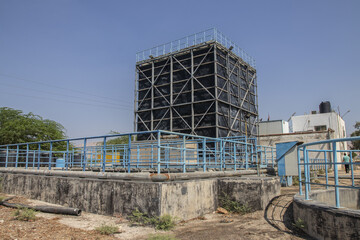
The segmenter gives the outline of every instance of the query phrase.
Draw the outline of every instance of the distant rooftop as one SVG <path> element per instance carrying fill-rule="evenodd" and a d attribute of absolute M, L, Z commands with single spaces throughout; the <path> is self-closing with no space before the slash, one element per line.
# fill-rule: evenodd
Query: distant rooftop
<path fill-rule="evenodd" d="M 141 51 L 136 54 L 136 61 L 138 62 L 150 59 L 150 56 L 155 57 L 175 52 L 188 47 L 211 41 L 217 42 L 227 48 L 233 47 L 232 52 L 241 58 L 250 65 L 255 68 L 256 64 L 255 59 L 248 54 L 242 49 L 239 47 L 232 41 L 215 28 L 213 28 L 194 34 L 187 36 L 177 40 L 173 41 L 145 50 Z"/>

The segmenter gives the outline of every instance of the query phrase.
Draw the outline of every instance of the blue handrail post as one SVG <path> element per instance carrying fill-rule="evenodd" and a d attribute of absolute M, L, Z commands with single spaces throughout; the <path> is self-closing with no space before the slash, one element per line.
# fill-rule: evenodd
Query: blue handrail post
<path fill-rule="evenodd" d="M 236 143 L 233 143 L 233 152 L 234 156 L 233 154 L 234 162 L 234 171 L 238 170 L 237 169 L 236 158 Z"/>
<path fill-rule="evenodd" d="M 17 145 L 16 157 L 16 161 L 15 165 L 16 169 L 18 167 L 19 153 L 19 145 Z"/>
<path fill-rule="evenodd" d="M 206 168 L 206 138 L 203 138 L 203 170 L 205 173 L 207 169 Z"/>
<path fill-rule="evenodd" d="M 137 159 L 136 164 L 137 162 L 136 167 L 139 168 L 139 164 L 140 154 L 140 149 L 138 144 L 137 147 Z"/>
<path fill-rule="evenodd" d="M 69 160 L 69 141 L 65 142 L 67 143 L 66 146 L 65 164 L 66 170 L 68 170 Z"/>
<path fill-rule="evenodd" d="M 187 172 L 186 171 L 186 140 L 184 135 L 183 137 L 182 147 L 183 155 L 183 173 Z"/>
<path fill-rule="evenodd" d="M 335 196 L 336 208 L 339 208 L 340 206 L 339 193 L 339 189 L 338 184 L 339 186 L 338 175 L 338 169 L 337 156 L 337 152 L 336 141 L 332 142 L 333 159 L 334 163 L 334 172 L 335 190 Z"/>
<path fill-rule="evenodd" d="M 40 169 L 40 165 L 41 151 L 41 145 L 39 142 L 38 147 L 38 165 L 37 169 L 39 170 Z"/>
<path fill-rule="evenodd" d="M 106 137 L 105 135 L 103 142 L 103 152 L 102 167 L 102 172 L 105 172 L 106 162 Z"/>
<path fill-rule="evenodd" d="M 247 149 L 247 140 L 245 143 L 245 169 L 248 170 L 249 166 L 248 152 Z"/>
<path fill-rule="evenodd" d="M 329 189 L 328 182 L 328 170 L 327 155 L 327 151 L 324 151 L 324 156 L 325 166 L 325 170 L 326 184 L 326 189 Z"/>
<path fill-rule="evenodd" d="M 36 152 L 37 151 L 33 150 L 33 155 L 32 168 L 33 170 L 35 167 L 35 162 Z"/>
<path fill-rule="evenodd" d="M 54 143 L 50 142 L 50 146 L 49 157 L 49 164 L 48 169 L 51 170 L 52 158 L 52 150 L 53 144 Z"/>
<path fill-rule="evenodd" d="M 297 150 L 298 170 L 299 186 L 299 194 L 302 195 L 303 195 L 302 189 L 301 174 L 301 160 L 300 149 L 298 146 Z"/>
<path fill-rule="evenodd" d="M 86 169 L 86 153 L 87 155 L 86 150 L 87 140 L 88 139 L 84 138 L 84 142 L 83 157 L 83 166 L 82 167 L 84 172 Z"/>
<path fill-rule="evenodd" d="M 353 166 L 352 151 L 349 152 L 350 157 L 350 161 L 351 171 L 352 184 L 353 188 L 355 186 L 354 179 Z"/>
<path fill-rule="evenodd" d="M 157 173 L 160 174 L 161 170 L 161 147 L 160 149 L 161 145 L 161 132 L 159 131 L 157 131 Z"/>
<path fill-rule="evenodd" d="M 224 170 L 223 169 L 223 150 L 224 152 L 223 147 L 223 140 L 220 140 L 220 171 Z"/>
<path fill-rule="evenodd" d="M 25 168 L 28 169 L 28 162 L 29 158 L 28 160 L 29 154 L 29 144 L 27 144 L 26 147 L 26 164 Z"/>
<path fill-rule="evenodd" d="M 304 166 L 305 184 L 304 182 L 305 186 L 305 200 L 309 200 L 309 183 L 310 181 L 308 171 L 309 171 L 308 166 L 308 156 L 306 147 L 303 148 L 304 165 Z"/>
<path fill-rule="evenodd" d="M 6 159 L 5 168 L 9 167 L 8 166 L 9 150 L 9 146 L 7 146 L 6 149 Z"/>
<path fill-rule="evenodd" d="M 132 145 L 131 134 L 129 134 L 128 137 L 128 152 L 127 157 L 128 157 L 127 161 L 128 159 L 127 164 L 127 170 L 129 174 L 131 171 L 131 151 Z"/>

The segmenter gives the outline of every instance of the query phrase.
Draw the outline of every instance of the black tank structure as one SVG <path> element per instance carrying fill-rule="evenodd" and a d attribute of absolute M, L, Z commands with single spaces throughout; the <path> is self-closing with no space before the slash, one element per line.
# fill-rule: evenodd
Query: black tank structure
<path fill-rule="evenodd" d="M 183 133 L 217 138 L 239 136 L 257 137 L 258 127 L 258 107 L 256 70 L 252 58 L 241 57 L 239 49 L 233 42 L 229 41 L 219 32 L 215 29 L 211 29 L 209 34 L 198 33 L 198 36 L 192 37 L 193 41 L 182 44 L 180 40 L 171 42 L 171 49 L 166 49 L 166 44 L 155 48 L 145 53 L 143 52 L 138 53 L 136 66 L 135 107 L 135 131 L 165 130 Z"/>

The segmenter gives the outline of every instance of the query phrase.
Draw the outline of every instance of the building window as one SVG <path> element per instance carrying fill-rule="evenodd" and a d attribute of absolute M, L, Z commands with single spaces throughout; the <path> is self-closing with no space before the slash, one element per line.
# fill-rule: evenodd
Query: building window
<path fill-rule="evenodd" d="M 327 126 L 325 125 L 321 125 L 313 127 L 315 128 L 315 131 L 322 131 L 327 130 Z"/>

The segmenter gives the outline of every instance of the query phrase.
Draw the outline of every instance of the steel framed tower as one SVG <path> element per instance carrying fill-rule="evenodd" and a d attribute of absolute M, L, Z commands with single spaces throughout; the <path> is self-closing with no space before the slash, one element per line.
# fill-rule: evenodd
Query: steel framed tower
<path fill-rule="evenodd" d="M 257 83 L 255 61 L 240 48 L 216 29 L 211 29 L 141 52 L 137 53 L 135 95 L 135 131 L 150 131 L 159 129 L 196 135 L 215 137 L 247 136 L 252 137 L 257 136 L 258 122 Z"/>

